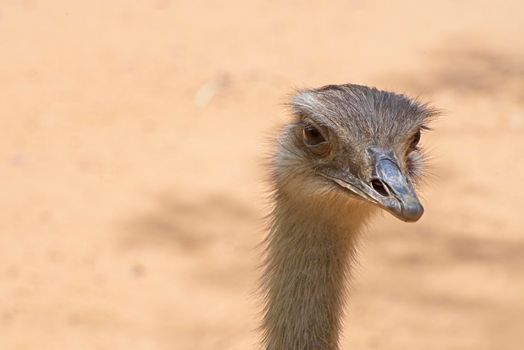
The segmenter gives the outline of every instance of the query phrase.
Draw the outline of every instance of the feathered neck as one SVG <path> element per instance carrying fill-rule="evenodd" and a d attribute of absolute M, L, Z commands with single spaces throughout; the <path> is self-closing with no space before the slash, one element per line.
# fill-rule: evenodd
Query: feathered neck
<path fill-rule="evenodd" d="M 336 350 L 338 347 L 347 281 L 349 276 L 351 262 L 355 254 L 357 234 L 372 210 L 366 205 L 357 200 L 347 202 L 337 203 L 336 198 L 325 198 L 321 201 L 316 198 L 296 198 L 281 191 L 276 193 L 276 200 L 270 229 L 266 241 L 265 271 L 262 280 L 265 305 L 262 328 L 264 349 L 269 350 Z"/>

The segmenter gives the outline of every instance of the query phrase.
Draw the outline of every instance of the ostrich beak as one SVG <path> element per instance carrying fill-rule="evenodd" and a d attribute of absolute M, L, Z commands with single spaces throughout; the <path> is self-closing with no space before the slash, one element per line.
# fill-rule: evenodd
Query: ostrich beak
<path fill-rule="evenodd" d="M 424 210 L 417 196 L 414 188 L 410 180 L 403 174 L 393 153 L 374 149 L 370 149 L 371 160 L 374 168 L 370 182 L 364 181 L 346 171 L 342 172 L 335 171 L 321 173 L 321 175 L 329 179 L 354 195 L 370 202 L 384 209 L 396 217 L 406 222 L 414 222 L 420 219 L 423 214 Z"/>
<path fill-rule="evenodd" d="M 417 196 L 414 188 L 410 180 L 403 174 L 398 165 L 393 154 L 381 151 L 371 150 L 370 152 L 372 156 L 375 167 L 372 177 L 369 189 L 374 189 L 373 193 L 368 192 L 368 195 L 380 206 L 401 220 L 408 222 L 416 222 L 423 214 L 424 210 Z"/>

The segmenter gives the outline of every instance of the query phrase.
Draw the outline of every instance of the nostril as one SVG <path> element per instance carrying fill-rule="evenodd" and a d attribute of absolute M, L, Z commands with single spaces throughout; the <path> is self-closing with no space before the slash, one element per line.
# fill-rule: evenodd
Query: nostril
<path fill-rule="evenodd" d="M 387 197 L 389 196 L 389 192 L 383 182 L 377 179 L 373 179 L 371 182 L 371 184 L 374 190 L 383 196 Z"/>

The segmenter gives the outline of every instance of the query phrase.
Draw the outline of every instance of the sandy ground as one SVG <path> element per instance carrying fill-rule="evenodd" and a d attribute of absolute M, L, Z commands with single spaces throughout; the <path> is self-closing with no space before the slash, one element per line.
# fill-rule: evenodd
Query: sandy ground
<path fill-rule="evenodd" d="M 253 293 L 256 284 L 258 256 L 256 246 L 265 233 L 261 218 L 267 210 L 262 160 L 268 149 L 266 140 L 287 117 L 282 104 L 294 88 L 349 82 L 367 84 L 420 96 L 446 111 L 423 141 L 433 154 L 432 178 L 424 190 L 426 213 L 420 222 L 408 226 L 385 214 L 372 227 L 361 250 L 343 340 L 343 349 L 524 349 L 524 234 L 523 230 L 524 168 L 524 3 L 520 1 L 330 1 L 125 1 L 5 0 L 0 3 L 0 179 L 0 349 L 160 349 L 255 349 L 258 306 Z"/>

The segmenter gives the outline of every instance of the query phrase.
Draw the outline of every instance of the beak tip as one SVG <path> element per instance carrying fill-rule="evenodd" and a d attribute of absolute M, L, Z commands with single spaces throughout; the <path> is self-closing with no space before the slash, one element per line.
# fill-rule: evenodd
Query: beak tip
<path fill-rule="evenodd" d="M 422 205 L 417 201 L 418 202 L 412 202 L 403 207 L 401 215 L 402 215 L 402 219 L 407 222 L 415 222 L 419 220 L 422 216 L 424 212 L 424 209 Z"/>

